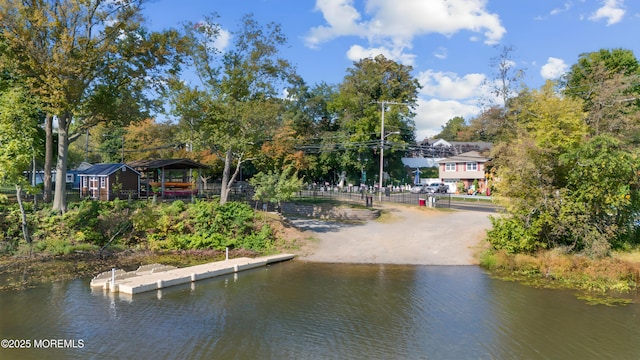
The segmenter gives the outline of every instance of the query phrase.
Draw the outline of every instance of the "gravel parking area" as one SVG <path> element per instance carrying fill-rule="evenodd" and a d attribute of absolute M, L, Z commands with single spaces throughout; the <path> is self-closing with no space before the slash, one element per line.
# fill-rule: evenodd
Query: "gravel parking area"
<path fill-rule="evenodd" d="M 317 240 L 304 247 L 298 255 L 297 260 L 314 262 L 349 263 L 409 264 L 418 265 L 472 265 L 478 263 L 474 256 L 478 246 L 486 236 L 486 230 L 490 228 L 489 214 L 484 212 L 464 211 L 443 211 L 421 207 L 386 205 L 382 208 L 385 213 L 381 219 L 367 222 L 363 224 L 349 224 L 327 221 L 303 219 L 290 219 L 294 226 L 309 233 Z"/>

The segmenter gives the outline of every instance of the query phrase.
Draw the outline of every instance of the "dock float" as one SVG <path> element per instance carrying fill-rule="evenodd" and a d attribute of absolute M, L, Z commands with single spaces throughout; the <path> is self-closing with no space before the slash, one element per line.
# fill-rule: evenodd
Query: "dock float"
<path fill-rule="evenodd" d="M 160 264 L 143 265 L 134 271 L 126 272 L 120 269 L 113 269 L 97 275 L 91 281 L 91 289 L 102 289 L 113 293 L 117 292 L 131 295 L 144 292 L 162 289 L 168 287 L 238 272 L 292 259 L 296 255 L 288 254 L 280 254 L 254 258 L 243 257 L 225 260 L 183 268 L 178 268 Z"/>

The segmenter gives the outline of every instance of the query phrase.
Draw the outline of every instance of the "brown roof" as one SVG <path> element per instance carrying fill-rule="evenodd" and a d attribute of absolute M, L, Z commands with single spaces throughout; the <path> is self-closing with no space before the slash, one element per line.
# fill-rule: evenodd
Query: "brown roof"
<path fill-rule="evenodd" d="M 438 163 L 442 163 L 463 162 L 487 162 L 489 159 L 483 156 L 477 151 L 469 151 L 456 156 L 445 158 L 438 161 Z"/>

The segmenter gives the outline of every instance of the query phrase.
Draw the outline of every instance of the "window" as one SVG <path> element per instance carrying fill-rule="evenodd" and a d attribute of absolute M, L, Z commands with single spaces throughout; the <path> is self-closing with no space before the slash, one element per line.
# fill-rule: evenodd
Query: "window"
<path fill-rule="evenodd" d="M 445 171 L 448 172 L 455 172 L 456 170 L 456 163 L 446 163 L 445 166 Z"/>
<path fill-rule="evenodd" d="M 100 180 L 100 187 L 102 188 L 106 188 L 106 179 L 105 177 L 101 177 Z"/>
<path fill-rule="evenodd" d="M 87 178 L 88 177 L 84 176 L 82 178 L 82 187 L 86 188 L 87 186 Z"/>
<path fill-rule="evenodd" d="M 97 187 L 97 177 L 90 177 L 89 180 L 89 188 L 94 189 L 98 188 Z"/>
<path fill-rule="evenodd" d="M 469 171 L 477 171 L 478 169 L 477 162 L 467 162 L 466 165 L 466 170 Z"/>

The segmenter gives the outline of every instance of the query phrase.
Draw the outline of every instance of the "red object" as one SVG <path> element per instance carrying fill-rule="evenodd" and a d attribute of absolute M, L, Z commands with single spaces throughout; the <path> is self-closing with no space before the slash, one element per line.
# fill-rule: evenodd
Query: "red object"
<path fill-rule="evenodd" d="M 426 200 L 424 199 L 419 199 L 419 206 L 426 206 Z"/>

